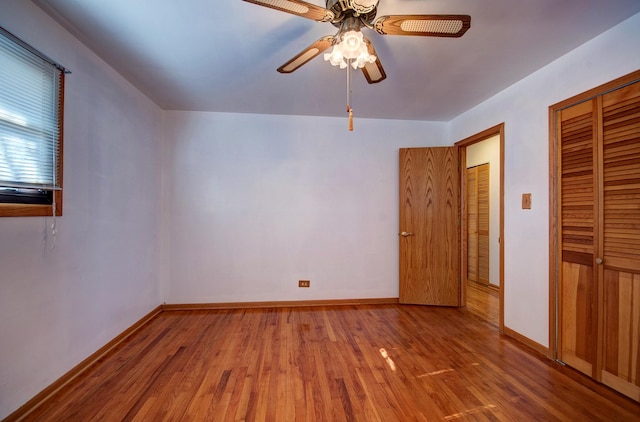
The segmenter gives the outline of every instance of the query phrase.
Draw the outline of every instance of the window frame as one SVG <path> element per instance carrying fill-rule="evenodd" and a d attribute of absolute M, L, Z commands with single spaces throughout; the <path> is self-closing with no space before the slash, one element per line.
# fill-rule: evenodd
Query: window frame
<path fill-rule="evenodd" d="M 64 108 L 65 76 L 69 71 L 34 48 L 2 27 L 0 27 L 2 34 L 21 47 L 60 70 L 60 74 L 57 107 L 59 133 L 58 142 L 58 159 L 55 180 L 60 189 L 51 190 L 53 197 L 53 204 L 36 204 L 13 202 L 0 202 L 0 217 L 19 217 L 54 216 L 62 216 L 63 212 L 63 184 L 64 144 Z M 55 203 L 55 210 L 52 208 Z"/>

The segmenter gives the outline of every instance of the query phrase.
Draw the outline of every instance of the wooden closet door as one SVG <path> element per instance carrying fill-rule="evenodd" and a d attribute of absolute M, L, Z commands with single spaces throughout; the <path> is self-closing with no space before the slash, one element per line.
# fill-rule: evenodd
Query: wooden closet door
<path fill-rule="evenodd" d="M 477 167 L 478 193 L 478 277 L 480 282 L 484 284 L 490 284 L 490 278 L 489 269 L 490 265 L 490 257 L 489 253 L 490 249 L 489 237 L 490 213 L 490 165 L 487 163 Z"/>
<path fill-rule="evenodd" d="M 477 171 L 476 167 L 466 169 L 466 182 L 467 224 L 467 281 L 479 281 L 478 276 L 478 194 Z"/>
<path fill-rule="evenodd" d="M 466 169 L 466 183 L 467 193 L 466 197 L 467 209 L 467 280 L 486 284 L 490 284 L 489 273 L 489 249 L 490 195 L 489 185 L 490 179 L 490 167 L 488 163 Z"/>
<path fill-rule="evenodd" d="M 603 285 L 603 334 L 602 382 L 640 402 L 640 83 L 636 83 L 602 96 L 602 173 L 601 218 L 603 231 L 601 251 L 598 261 L 599 277 Z"/>
<path fill-rule="evenodd" d="M 597 244 L 597 198 L 596 191 L 597 183 L 595 170 L 597 166 L 596 155 L 596 141 L 597 129 L 595 124 L 596 108 L 596 100 L 584 102 L 561 111 L 559 118 L 559 160 L 560 166 L 559 205 L 558 214 L 560 218 L 559 228 L 560 262 L 558 286 L 558 329 L 558 359 L 590 376 L 595 377 L 597 324 L 597 296 L 596 279 L 594 273 L 595 255 Z"/>
<path fill-rule="evenodd" d="M 558 288 L 558 359 L 640 402 L 640 81 L 564 109 L 559 114 L 559 137 L 558 152 L 559 172 L 558 201 L 560 261 Z"/>

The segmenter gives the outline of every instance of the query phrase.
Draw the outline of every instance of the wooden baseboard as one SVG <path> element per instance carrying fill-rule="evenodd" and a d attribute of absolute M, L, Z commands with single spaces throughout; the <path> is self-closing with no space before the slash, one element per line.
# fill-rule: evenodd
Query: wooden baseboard
<path fill-rule="evenodd" d="M 164 304 L 160 306 L 163 311 L 205 310 L 234 309 L 276 308 L 289 307 L 333 306 L 360 305 L 374 305 L 395 304 L 399 303 L 398 298 L 377 298 L 373 299 L 344 299 L 322 300 L 286 301 L 252 302 L 237 302 L 215 303 L 177 304 Z"/>
<path fill-rule="evenodd" d="M 494 297 L 499 297 L 500 291 L 498 286 L 492 285 L 483 284 L 473 281 L 467 281 L 466 287 L 469 289 L 475 289 L 484 293 L 490 295 Z"/>
<path fill-rule="evenodd" d="M 546 357 L 551 358 L 550 352 L 549 348 L 544 346 L 525 336 L 505 326 L 503 332 L 503 334 L 515 340 L 539 354 Z"/>
<path fill-rule="evenodd" d="M 62 376 L 4 419 L 3 422 L 10 422 L 23 420 L 32 412 L 48 400 L 57 392 L 69 384 L 108 353 L 126 340 L 155 317 L 162 312 L 162 306 L 158 306 L 153 310 L 124 331 Z"/>

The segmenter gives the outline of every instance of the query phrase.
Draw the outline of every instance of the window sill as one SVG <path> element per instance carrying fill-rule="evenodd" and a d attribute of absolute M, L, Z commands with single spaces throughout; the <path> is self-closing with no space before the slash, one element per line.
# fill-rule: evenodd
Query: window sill
<path fill-rule="evenodd" d="M 16 204 L 0 203 L 0 217 L 23 217 L 52 216 L 52 209 L 51 205 Z M 56 216 L 62 216 L 62 209 L 61 204 L 58 203 L 56 207 Z"/>

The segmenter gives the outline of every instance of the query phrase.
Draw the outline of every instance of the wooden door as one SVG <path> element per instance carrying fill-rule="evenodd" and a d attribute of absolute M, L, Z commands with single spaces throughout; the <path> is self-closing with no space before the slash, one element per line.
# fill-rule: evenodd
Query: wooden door
<path fill-rule="evenodd" d="M 489 163 L 478 166 L 478 259 L 478 276 L 481 283 L 489 285 L 490 281 L 490 276 L 489 272 L 490 264 L 490 238 L 489 234 L 490 224 L 490 188 L 489 184 L 490 180 L 490 167 Z"/>
<path fill-rule="evenodd" d="M 459 218 L 459 182 L 458 151 L 457 147 L 439 147 L 435 148 L 416 148 L 400 149 L 400 217 L 399 221 L 400 287 L 399 297 L 401 303 L 450 306 L 460 306 Z"/>
<path fill-rule="evenodd" d="M 597 299 L 596 281 L 594 277 L 594 269 L 597 240 L 596 195 L 596 162 L 595 139 L 597 131 L 594 124 L 596 101 L 591 100 L 561 111 L 560 116 L 559 152 L 560 174 L 559 198 L 560 258 L 558 298 L 559 304 L 558 322 L 559 330 L 558 359 L 590 376 L 595 376 L 595 368 L 597 324 L 596 315 Z"/>
<path fill-rule="evenodd" d="M 479 282 L 478 273 L 478 190 L 477 167 L 466 169 L 466 202 L 467 224 L 467 281 Z"/>
<path fill-rule="evenodd" d="M 467 280 L 487 285 L 490 283 L 489 264 L 489 253 L 490 193 L 489 185 L 490 167 L 488 163 L 466 169 L 467 229 Z"/>
<path fill-rule="evenodd" d="M 559 115 L 559 174 L 558 199 L 560 262 L 558 286 L 558 359 L 640 402 L 640 81 L 562 110 Z"/>
<path fill-rule="evenodd" d="M 640 402 L 640 81 L 627 87 L 608 93 L 602 97 L 602 141 L 600 145 L 600 165 L 602 169 L 600 204 L 602 235 L 600 239 L 598 264 L 598 276 L 601 281 L 603 294 L 602 316 L 603 320 L 602 344 L 602 382 Z"/>

